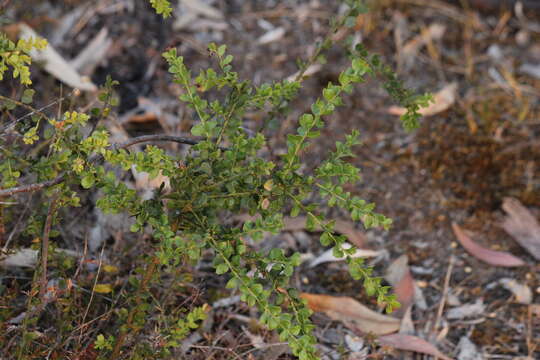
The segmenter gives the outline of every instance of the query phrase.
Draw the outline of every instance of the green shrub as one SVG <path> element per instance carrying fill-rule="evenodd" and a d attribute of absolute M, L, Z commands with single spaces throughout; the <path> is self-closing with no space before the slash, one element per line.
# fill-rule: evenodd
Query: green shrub
<path fill-rule="evenodd" d="M 333 233 L 334 223 L 317 210 L 325 207 L 338 207 L 348 212 L 352 220 L 362 222 L 366 228 L 391 226 L 391 220 L 374 211 L 374 205 L 345 191 L 344 184 L 358 182 L 360 170 L 345 160 L 353 156 L 352 148 L 360 143 L 358 130 L 345 136 L 311 174 L 301 172 L 303 151 L 318 137 L 325 124 L 324 118 L 343 105 L 342 95 L 351 93 L 355 84 L 364 82 L 368 76 L 380 78 L 386 89 L 408 112 L 400 119 L 407 131 L 418 127 L 418 109 L 429 101 L 429 96 L 417 96 L 405 89 L 390 68 L 359 45 L 349 51 L 350 65 L 339 74 L 338 83 L 329 83 L 307 113 L 299 117 L 296 132 L 287 135 L 287 152 L 274 162 L 259 156 L 267 140 L 262 132 L 250 136 L 242 126 L 243 115 L 249 110 L 262 109 L 278 115 L 300 93 L 304 72 L 332 44 L 331 35 L 338 29 L 351 23 L 365 8 L 360 1 L 348 0 L 349 9 L 345 15 L 335 20 L 328 36 L 318 47 L 313 57 L 301 65 L 300 73 L 295 81 L 281 81 L 254 86 L 249 80 L 242 80 L 233 69 L 233 57 L 226 53 L 226 46 L 211 44 L 208 49 L 218 66 L 201 71 L 196 77 L 173 48 L 163 54 L 174 80 L 183 90 L 180 101 L 187 103 L 197 116 L 197 122 L 190 131 L 197 140 L 161 135 L 136 138 L 124 144 L 110 144 L 108 132 L 99 126 L 85 137 L 82 131 L 91 117 L 99 119 L 107 116 L 114 101 L 112 90 L 117 83 L 109 78 L 99 97 L 104 106 L 92 110 L 90 114 L 67 110 L 58 120 L 36 111 L 29 120 L 14 125 L 20 140 L 8 142 L 0 136 L 1 163 L 0 204 L 4 217 L 17 208 L 6 201 L 19 193 L 41 191 L 49 205 L 36 209 L 26 233 L 41 240 L 41 265 L 36 270 L 27 301 L 27 314 L 16 336 L 20 338 L 18 352 L 20 358 L 29 357 L 30 342 L 38 341 L 36 325 L 47 301 L 47 263 L 54 260 L 53 243 L 49 244 L 60 209 L 79 205 L 80 186 L 87 190 L 99 189 L 103 195 L 97 201 L 97 206 L 106 213 L 127 213 L 135 219 L 130 231 L 141 232 L 149 225 L 154 239 L 153 253 L 141 255 L 138 268 L 130 278 L 124 307 L 113 309 L 118 319 L 116 330 L 94 335 L 94 347 L 104 357 L 118 358 L 127 340 L 141 331 L 153 309 L 150 288 L 162 281 L 163 274 L 181 269 L 183 265 L 199 261 L 204 251 L 213 251 L 215 272 L 228 278 L 227 288 L 239 290 L 243 302 L 259 308 L 261 324 L 278 333 L 300 359 L 316 359 L 317 355 L 309 310 L 289 281 L 300 261 L 299 253 L 287 254 L 277 247 L 268 252 L 251 250 L 245 243 L 244 238 L 260 239 L 265 232 L 278 233 L 283 226 L 283 215 L 307 215 L 307 229 L 322 228 L 320 241 L 323 246 L 332 246 L 335 257 L 345 257 L 352 277 L 363 282 L 365 289 L 390 311 L 399 305 L 386 287 L 359 258 L 351 258 L 356 249 L 342 247 L 347 238 Z M 30 85 L 28 50 L 46 45 L 42 40 L 14 43 L 1 36 L 0 41 L 0 77 L 11 67 L 13 77 L 19 77 L 22 85 Z M 110 167 L 127 170 L 133 167 L 154 177 L 161 174 L 169 178 L 171 191 L 156 190 L 152 198 L 144 200 L 118 179 Z M 165 356 L 206 317 L 205 306 L 197 307 L 180 319 L 170 317 L 163 333 L 167 340 L 155 357 Z M 174 141 L 192 145 L 188 154 L 181 158 L 166 154 L 161 148 L 149 145 L 141 152 L 128 151 L 132 144 L 154 141 Z M 5 112 L 21 106 L 29 109 L 32 92 L 26 91 L 21 101 L 2 97 Z M 237 228 L 223 219 L 247 213 L 255 217 Z M 158 13 L 168 16 L 171 11 L 168 1 L 149 0 Z M 135 349 L 126 353 L 135 358 L 144 358 L 149 349 L 139 342 Z M 36 179 L 35 184 L 21 185 L 17 179 L 22 176 Z M 325 203 L 309 201 L 315 192 Z M 208 101 L 210 92 L 219 94 L 218 100 Z M 67 304 L 63 311 L 68 315 L 75 310 Z M 28 144 L 37 147 L 35 152 L 27 152 Z M 3 320 L 14 314 L 2 313 Z M 84 303 L 91 309 L 91 298 Z"/>

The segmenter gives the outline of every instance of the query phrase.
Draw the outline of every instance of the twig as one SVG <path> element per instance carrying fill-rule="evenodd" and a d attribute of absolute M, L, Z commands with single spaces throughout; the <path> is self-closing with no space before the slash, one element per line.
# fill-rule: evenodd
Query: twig
<path fill-rule="evenodd" d="M 62 182 L 64 178 L 64 173 L 54 179 L 39 183 L 27 185 L 23 185 L 11 188 L 0 190 L 0 197 L 11 196 L 17 193 L 26 192 L 34 192 L 40 190 L 44 188 L 53 186 Z"/>
<path fill-rule="evenodd" d="M 12 123 L 8 124 L 1 129 L 0 128 L 0 133 L 2 133 L 6 130 L 13 126 L 24 119 L 35 114 L 37 114 L 46 119 L 47 115 L 42 112 L 44 110 L 60 102 L 60 103 L 67 97 L 61 97 L 50 103 L 38 109 L 36 109 L 29 105 L 13 99 L 0 95 L 0 99 L 6 101 L 12 102 L 18 106 L 23 107 L 30 111 L 30 112 L 15 120 Z M 70 96 L 75 93 L 76 89 L 74 89 L 66 96 Z"/>
<path fill-rule="evenodd" d="M 27 213 L 29 209 L 31 206 L 31 202 L 33 194 L 26 200 L 26 205 L 23 211 L 19 216 L 16 222 L 13 226 L 11 232 L 8 237 L 6 241 L 3 245 L 2 251 L 7 251 L 11 242 L 19 227 L 19 226 L 23 219 L 27 218 Z"/>
<path fill-rule="evenodd" d="M 144 136 L 136 137 L 124 143 L 109 146 L 113 150 L 124 149 L 128 147 L 139 143 L 150 142 L 168 141 L 191 145 L 197 145 L 201 140 L 189 139 L 184 137 L 167 135 L 146 135 Z M 65 172 L 54 179 L 39 183 L 27 185 L 21 185 L 16 187 L 0 190 L 0 197 L 5 197 L 24 192 L 33 192 L 59 184 L 64 180 Z M 220 149 L 224 150 L 228 149 L 220 147 Z"/>
<path fill-rule="evenodd" d="M 94 297 L 96 285 L 97 285 L 98 279 L 100 274 L 103 261 L 103 255 L 105 247 L 105 242 L 102 247 L 99 259 L 99 263 L 96 275 L 92 289 L 91 295 L 82 319 L 81 323 L 84 323 L 88 314 L 91 305 Z M 79 344 L 81 343 L 81 339 L 83 334 L 84 327 L 81 327 L 80 331 L 79 340 Z M 86 245 L 85 247 L 85 252 L 86 250 Z"/>
<path fill-rule="evenodd" d="M 455 259 L 454 255 L 451 255 L 449 262 L 448 268 L 446 274 L 444 283 L 443 292 L 438 308 L 436 320 L 433 327 L 433 332 L 437 331 L 439 327 L 446 300 L 448 293 L 450 280 L 453 269 L 454 263 L 455 263 Z"/>
<path fill-rule="evenodd" d="M 40 290 L 40 298 L 42 303 L 46 303 L 44 298 L 46 294 L 48 281 L 47 280 L 48 251 L 49 245 L 49 237 L 56 205 L 59 195 L 57 195 L 50 203 L 48 211 L 44 228 L 42 241 L 41 262 L 42 267 L 41 271 Z"/>
<path fill-rule="evenodd" d="M 124 143 L 112 146 L 115 149 L 124 149 L 130 146 L 141 143 L 148 142 L 153 142 L 166 141 L 180 143 L 190 145 L 195 145 L 199 143 L 199 140 L 191 139 L 183 137 L 167 135 L 143 135 L 145 136 L 140 136 L 132 139 Z"/>

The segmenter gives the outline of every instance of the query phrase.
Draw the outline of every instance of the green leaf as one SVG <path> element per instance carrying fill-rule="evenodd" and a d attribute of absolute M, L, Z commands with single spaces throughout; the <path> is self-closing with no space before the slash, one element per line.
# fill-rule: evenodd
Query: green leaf
<path fill-rule="evenodd" d="M 204 123 L 200 123 L 192 127 L 191 131 L 192 135 L 197 136 L 203 136 L 205 133 L 205 128 Z"/>
<path fill-rule="evenodd" d="M 228 265 L 226 263 L 222 263 L 216 266 L 216 274 L 221 275 L 227 273 L 229 269 Z"/>
<path fill-rule="evenodd" d="M 21 98 L 21 102 L 25 104 L 29 104 L 32 103 L 34 94 L 35 94 L 35 90 L 31 89 L 25 89 Z"/>
<path fill-rule="evenodd" d="M 87 189 L 91 188 L 94 184 L 95 183 L 95 179 L 93 174 L 88 174 L 81 179 L 81 186 L 86 189 Z"/>
<path fill-rule="evenodd" d="M 156 11 L 156 13 L 161 15 L 165 18 L 169 17 L 172 11 L 171 3 L 167 0 L 149 0 L 151 5 Z"/>
<path fill-rule="evenodd" d="M 290 214 L 291 217 L 295 217 L 299 215 L 301 209 L 296 204 L 295 207 L 294 205 L 291 211 Z"/>

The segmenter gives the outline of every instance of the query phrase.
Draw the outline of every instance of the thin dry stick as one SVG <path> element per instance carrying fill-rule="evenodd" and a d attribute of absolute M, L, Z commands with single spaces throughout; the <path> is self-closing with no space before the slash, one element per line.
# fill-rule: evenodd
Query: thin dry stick
<path fill-rule="evenodd" d="M 2 133 L 6 130 L 28 117 L 33 116 L 31 115 L 37 114 L 46 119 L 47 115 L 42 112 L 52 106 L 63 101 L 67 96 L 70 96 L 80 90 L 74 89 L 65 97 L 61 97 L 46 105 L 41 108 L 36 109 L 29 105 L 13 99 L 0 95 L 0 100 L 8 101 L 13 103 L 18 106 L 23 107 L 30 111 L 30 112 L 15 120 L 11 123 L 8 124 L 1 129 L 0 128 L 0 133 Z"/>
<path fill-rule="evenodd" d="M 533 327 L 532 316 L 533 318 L 532 310 L 532 306 L 534 305 L 529 304 L 528 306 L 527 317 L 527 326 L 526 343 L 528 351 L 528 356 L 532 359 L 533 359 L 533 355 L 536 351 L 537 348 L 539 344 L 534 340 L 533 335 Z"/>
<path fill-rule="evenodd" d="M 448 293 L 449 286 L 451 275 L 455 261 L 454 255 L 451 255 L 448 267 L 446 274 L 444 283 L 443 292 L 438 308 L 436 320 L 433 327 L 433 333 L 439 330 L 440 323 L 446 300 Z"/>
<path fill-rule="evenodd" d="M 124 143 L 113 146 L 114 149 L 124 149 L 133 145 L 146 142 L 153 142 L 166 141 L 179 143 L 191 145 L 195 145 L 199 143 L 199 140 L 191 139 L 183 137 L 178 136 L 166 135 L 143 135 L 145 136 L 140 136 L 132 139 Z"/>
<path fill-rule="evenodd" d="M 64 178 L 64 173 L 54 179 L 39 183 L 27 185 L 23 185 L 11 188 L 0 190 L 0 197 L 6 196 L 11 196 L 18 193 L 27 192 L 34 192 L 40 190 L 44 188 L 53 186 L 58 184 L 62 182 Z"/>
<path fill-rule="evenodd" d="M 82 323 L 84 324 L 94 297 L 95 291 L 96 286 L 98 281 L 102 265 L 102 261 L 105 247 L 105 244 L 103 244 L 100 255 L 99 259 L 99 263 L 96 276 L 94 282 L 92 289 L 91 295 L 81 322 Z M 81 327 L 80 332 L 79 339 L 79 343 L 80 345 L 81 341 L 83 334 L 84 327 Z M 86 251 L 86 247 L 85 245 L 85 249 Z"/>
<path fill-rule="evenodd" d="M 49 243 L 49 237 L 56 205 L 59 196 L 58 195 L 51 200 L 48 211 L 44 228 L 42 241 L 41 260 L 41 267 L 40 294 L 41 303 L 45 303 L 45 298 L 47 287 L 48 282 L 47 277 L 48 253 Z"/>
<path fill-rule="evenodd" d="M 31 206 L 31 202 L 33 195 L 33 193 L 27 200 L 26 205 L 23 211 L 18 218 L 16 222 L 13 226 L 12 230 L 2 248 L 2 251 L 7 251 L 8 248 L 11 242 L 11 241 L 16 233 L 22 220 L 23 219 L 27 217 L 27 213 Z"/>

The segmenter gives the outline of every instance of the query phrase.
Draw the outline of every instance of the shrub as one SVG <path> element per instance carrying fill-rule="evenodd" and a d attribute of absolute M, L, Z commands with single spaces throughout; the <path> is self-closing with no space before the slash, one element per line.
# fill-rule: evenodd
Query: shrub
<path fill-rule="evenodd" d="M 429 96 L 417 96 L 405 89 L 390 68 L 360 45 L 349 50 L 350 65 L 339 74 L 338 83 L 328 83 L 308 113 L 299 116 L 296 132 L 287 135 L 287 152 L 273 162 L 260 156 L 267 140 L 261 131 L 252 135 L 243 128 L 243 115 L 250 109 L 264 109 L 273 114 L 281 114 L 301 90 L 304 72 L 310 64 L 320 60 L 323 52 L 332 45 L 332 34 L 339 28 L 350 25 L 365 8 L 360 1 L 347 0 L 348 11 L 333 22 L 331 31 L 309 60 L 303 63 L 295 80 L 254 85 L 248 80 L 242 80 L 233 69 L 233 57 L 227 53 L 225 45 L 210 44 L 208 50 L 217 65 L 194 75 L 174 48 L 163 53 L 174 82 L 182 87 L 181 101 L 189 105 L 198 121 L 190 131 L 195 138 L 190 139 L 169 135 L 152 135 L 135 138 L 123 144 L 111 144 L 108 132 L 99 126 L 85 136 L 88 121 L 107 117 L 114 102 L 112 90 L 117 83 L 109 78 L 98 96 L 104 105 L 89 112 L 67 111 L 56 120 L 30 107 L 33 90 L 27 88 L 19 100 L 1 96 L 7 113 L 19 107 L 32 110 L 32 116 L 3 126 L 0 140 L 1 162 L 0 207 L 5 220 L 17 207 L 6 201 L 20 193 L 41 191 L 48 204 L 35 210 L 26 234 L 39 239 L 41 263 L 37 268 L 27 298 L 26 313 L 17 333 L 19 358 L 29 354 L 30 342 L 38 340 L 37 322 L 46 305 L 63 297 L 51 297 L 48 262 L 58 261 L 51 242 L 61 209 L 80 205 L 80 191 L 99 189 L 102 194 L 96 205 L 107 214 L 126 212 L 135 219 L 130 231 L 141 232 L 150 225 L 153 253 L 140 255 L 140 265 L 130 277 L 123 307 L 113 309 L 118 320 L 116 330 L 95 334 L 93 347 L 103 356 L 119 357 L 127 340 L 136 338 L 154 310 L 150 288 L 159 284 L 166 274 L 200 260 L 204 251 L 212 251 L 215 272 L 228 278 L 227 288 L 239 290 L 242 301 L 259 309 L 261 324 L 278 333 L 300 359 L 317 359 L 311 313 L 289 281 L 300 261 L 299 253 L 288 254 L 278 247 L 266 252 L 251 249 L 244 239 L 260 239 L 265 232 L 278 233 L 283 226 L 283 215 L 307 215 L 307 229 L 322 228 L 320 241 L 323 246 L 332 246 L 334 255 L 346 258 L 352 278 L 363 281 L 364 288 L 390 311 L 400 304 L 360 258 L 351 258 L 356 249 L 343 247 L 346 237 L 334 234 L 334 223 L 317 210 L 325 207 L 338 207 L 348 212 L 352 220 L 362 222 L 365 227 L 390 227 L 391 220 L 374 211 L 374 205 L 345 191 L 344 184 L 359 182 L 359 169 L 345 160 L 353 156 L 352 148 L 360 143 L 358 130 L 345 136 L 311 174 L 302 173 L 303 152 L 320 134 L 325 118 L 343 104 L 342 95 L 351 93 L 355 84 L 364 82 L 368 76 L 379 78 L 395 100 L 408 110 L 401 120 L 407 131 L 418 127 L 418 109 L 429 101 Z M 25 86 L 30 86 L 28 50 L 46 46 L 43 40 L 19 41 L 17 45 L 2 35 L 0 39 L 0 79 L 7 70 Z M 155 356 L 164 356 L 205 319 L 207 306 L 194 308 L 182 318 L 169 317 L 162 332 L 164 340 Z M 153 178 L 159 175 L 168 177 L 171 189 L 164 192 L 164 183 L 150 199 L 144 199 L 117 179 L 110 167 L 147 172 Z M 150 144 L 141 152 L 129 151 L 131 145 L 156 141 L 172 141 L 191 145 L 189 152 L 181 158 L 168 154 L 160 148 Z M 122 356 L 144 358 L 149 346 L 143 342 Z M 171 11 L 168 1 L 149 0 L 158 13 L 168 16 Z M 237 227 L 225 219 L 248 212 L 254 218 Z M 62 304 L 67 320 L 76 310 L 72 297 L 66 296 L 68 303 Z M 20 177 L 35 179 L 35 183 L 23 185 L 18 182 Z M 66 319 L 65 327 L 60 333 L 69 334 L 73 327 Z M 14 140 L 6 136 L 8 126 L 18 137 Z M 79 299 L 90 310 L 93 299 Z M 94 283 L 93 291 L 109 292 L 107 287 L 97 288 Z M 77 347 L 66 337 L 61 344 Z M 315 192 L 324 203 L 311 201 Z M 4 321 L 14 315 L 7 311 L 2 314 Z M 57 285 L 68 293 L 70 284 Z"/>

